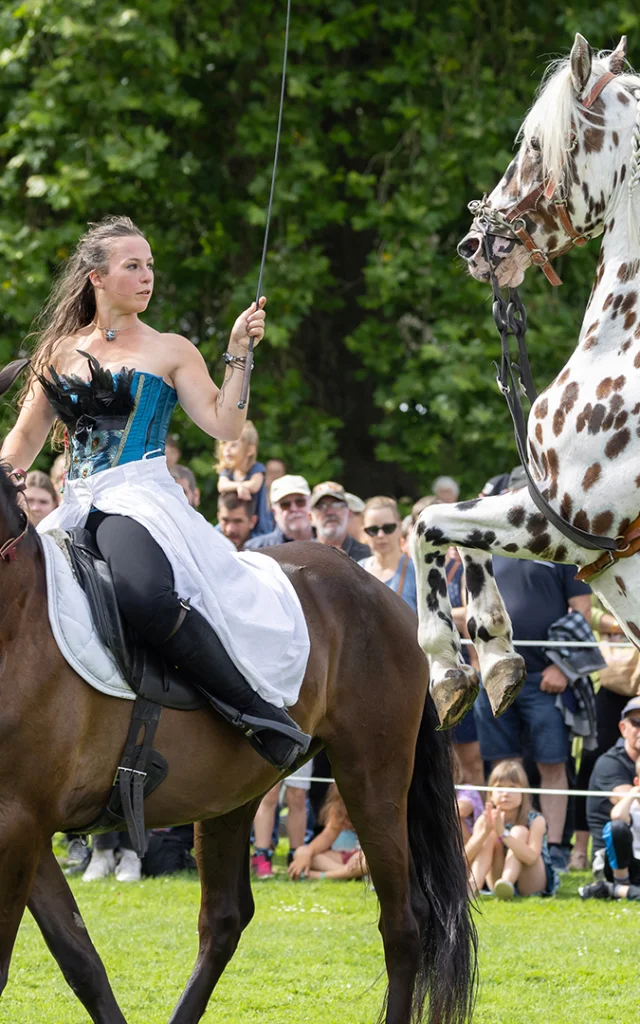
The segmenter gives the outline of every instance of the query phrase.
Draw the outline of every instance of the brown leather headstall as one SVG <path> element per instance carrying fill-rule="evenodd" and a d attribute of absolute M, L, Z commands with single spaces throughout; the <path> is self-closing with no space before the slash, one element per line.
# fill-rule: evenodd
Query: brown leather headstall
<path fill-rule="evenodd" d="M 573 226 L 565 202 L 553 200 L 558 184 L 552 178 L 545 184 L 537 185 L 511 208 L 503 211 L 494 211 L 494 215 L 501 218 L 512 231 L 528 252 L 532 263 L 540 268 L 551 285 L 558 286 L 563 282 L 551 264 L 551 256 L 537 245 L 527 228 L 523 214 L 535 209 L 540 198 L 544 197 L 554 207 L 564 230 L 569 237 L 572 245 L 583 246 L 590 240 L 590 236 L 577 232 Z M 603 90 L 619 72 L 606 71 L 596 82 L 585 98 L 580 101 L 583 108 L 589 110 Z"/>
<path fill-rule="evenodd" d="M 585 566 L 577 572 L 575 578 L 587 583 L 597 575 L 614 565 L 618 560 L 630 557 L 640 551 L 640 516 L 634 520 L 623 534 L 616 539 L 619 545 L 618 550 L 604 552 L 593 562 Z"/>

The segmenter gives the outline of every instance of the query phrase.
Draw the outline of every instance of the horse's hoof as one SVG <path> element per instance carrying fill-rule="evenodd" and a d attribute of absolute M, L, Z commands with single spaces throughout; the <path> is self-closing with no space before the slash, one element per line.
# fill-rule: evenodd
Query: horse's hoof
<path fill-rule="evenodd" d="M 479 685 L 476 673 L 471 669 L 449 669 L 441 679 L 429 689 L 440 720 L 439 730 L 449 729 L 458 723 L 472 706 L 479 692 Z"/>
<path fill-rule="evenodd" d="M 498 717 L 506 711 L 513 702 L 526 680 L 526 666 L 523 658 L 516 654 L 497 661 L 485 678 L 483 675 L 483 684 L 490 702 L 494 717 Z"/>

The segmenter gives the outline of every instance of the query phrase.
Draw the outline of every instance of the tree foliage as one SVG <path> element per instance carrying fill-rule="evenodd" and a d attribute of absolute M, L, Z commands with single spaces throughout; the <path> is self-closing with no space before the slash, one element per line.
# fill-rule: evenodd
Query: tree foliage
<path fill-rule="evenodd" d="M 492 362 L 499 354 L 487 288 L 469 279 L 454 251 L 469 224 L 466 202 L 492 188 L 510 160 L 512 142 L 549 56 L 567 51 L 577 28 L 599 47 L 614 46 L 621 32 L 629 32 L 632 52 L 640 18 L 634 5 L 495 0 L 458 0 L 437 8 L 412 0 L 294 0 L 284 128 L 265 283 L 270 315 L 268 338 L 257 354 L 250 414 L 262 432 L 261 455 L 280 455 L 313 481 L 340 474 L 354 491 L 419 495 L 439 471 L 459 476 L 468 494 L 516 461 L 507 413 L 495 386 Z M 255 291 L 275 135 L 286 4 L 263 1 L 143 0 L 133 3 L 85 0 L 8 0 L 0 9 L 0 360 L 14 358 L 49 287 L 53 273 L 87 223 L 110 213 L 129 213 L 147 232 L 160 270 L 150 320 L 156 327 L 180 331 L 199 344 L 216 377 L 230 324 Z M 560 260 L 564 288 L 552 291 L 542 276 L 530 272 L 523 290 L 529 312 L 533 369 L 542 387 L 559 368 L 574 344 L 597 256 L 594 246 Z M 202 477 L 211 476 L 211 445 L 195 427 L 180 422 L 186 456 Z M 8 407 L 2 419 L 5 429 L 14 414 Z"/>

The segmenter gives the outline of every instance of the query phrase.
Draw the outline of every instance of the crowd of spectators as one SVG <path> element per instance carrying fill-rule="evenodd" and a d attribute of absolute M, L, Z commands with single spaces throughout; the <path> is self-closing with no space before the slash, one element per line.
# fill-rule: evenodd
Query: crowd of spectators
<path fill-rule="evenodd" d="M 513 624 L 514 638 L 541 643 L 521 650 L 527 666 L 527 681 L 506 714 L 494 719 L 482 686 L 475 707 L 452 732 L 459 792 L 460 822 L 469 862 L 470 888 L 508 899 L 516 893 L 552 895 L 564 870 L 593 868 L 594 882 L 580 887 L 582 898 L 640 899 L 640 695 L 639 652 L 612 648 L 621 631 L 611 615 L 599 607 L 587 586 L 575 580 L 573 567 L 493 556 L 494 575 Z M 434 503 L 458 501 L 461 492 L 454 478 L 441 476 L 404 516 L 395 497 L 353 495 L 341 483 L 325 479 L 313 486 L 279 457 L 259 462 L 257 429 L 248 421 L 239 440 L 217 445 L 218 495 L 217 528 L 235 551 L 254 551 L 294 541 L 321 543 L 344 552 L 416 610 L 416 576 L 408 550 L 408 538 L 421 510 Z M 282 811 L 289 848 L 287 862 L 290 877 L 353 878 L 366 873 L 366 863 L 335 786 L 310 780 L 331 778 L 331 766 L 324 752 L 265 795 L 254 822 L 252 869 L 256 878 L 270 878 Z M 125 832 L 95 838 L 92 854 L 75 839 L 70 842 L 68 858 L 88 881 L 114 873 L 122 881 L 194 865 L 189 851 L 193 832 L 169 829 L 153 834 L 150 864 L 140 864 Z M 55 460 L 50 476 L 38 471 L 28 473 L 26 494 L 34 524 L 54 509 L 64 484 L 64 458 Z M 447 553 L 446 574 L 454 620 L 462 636 L 467 637 L 463 564 L 454 548 Z M 167 462 L 188 503 L 197 510 L 202 497 L 193 470 L 182 464 L 179 440 L 174 434 L 167 441 Z M 522 467 L 489 479 L 481 496 L 517 489 L 523 484 Z M 590 650 L 558 652 L 543 646 L 551 637 L 593 640 Z M 573 788 L 614 794 L 586 800 L 568 796 Z M 474 647 L 465 645 L 464 656 L 478 667 Z M 533 785 L 549 791 L 532 799 L 527 791 Z M 606 661 L 600 658 L 596 644 L 602 638 Z M 476 790 L 488 780 L 489 794 Z"/>

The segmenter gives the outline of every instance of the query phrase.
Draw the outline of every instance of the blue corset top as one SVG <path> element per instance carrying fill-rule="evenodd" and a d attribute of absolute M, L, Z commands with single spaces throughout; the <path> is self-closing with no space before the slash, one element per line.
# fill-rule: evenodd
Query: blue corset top
<path fill-rule="evenodd" d="M 68 430 L 70 449 L 69 479 L 83 478 L 120 464 L 164 455 L 166 436 L 177 398 L 176 391 L 157 375 L 124 367 L 116 373 L 103 369 L 94 357 L 82 352 L 87 358 L 91 377 L 88 381 L 74 375 L 60 375 L 50 366 L 48 377 L 38 377 L 51 405 Z"/>

